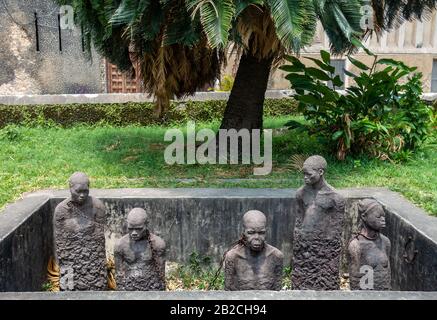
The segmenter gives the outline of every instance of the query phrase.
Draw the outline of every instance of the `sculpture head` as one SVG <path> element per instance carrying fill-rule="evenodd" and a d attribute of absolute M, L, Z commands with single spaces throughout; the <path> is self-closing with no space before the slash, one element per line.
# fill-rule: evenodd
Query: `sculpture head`
<path fill-rule="evenodd" d="M 80 205 L 84 204 L 87 199 L 89 195 L 89 186 L 90 184 L 88 176 L 84 173 L 82 172 L 75 172 L 69 179 L 69 186 L 71 195 L 71 199 L 73 203 Z"/>
<path fill-rule="evenodd" d="M 318 155 L 314 155 L 307 158 L 303 165 L 304 181 L 306 185 L 313 185 L 317 183 L 324 178 L 324 174 L 327 168 L 327 162 L 323 157 Z"/>
<path fill-rule="evenodd" d="M 266 218 L 264 214 L 260 211 L 256 210 L 250 210 L 244 214 L 243 219 L 243 225 L 244 229 L 243 234 L 245 238 L 247 244 L 250 249 L 257 252 L 262 251 L 265 245 L 266 227 Z"/>
<path fill-rule="evenodd" d="M 366 227 L 378 232 L 385 228 L 385 212 L 383 208 L 376 200 L 372 199 L 362 199 L 358 204 L 358 209 L 359 215 L 363 223 Z"/>
<path fill-rule="evenodd" d="M 134 208 L 128 213 L 127 220 L 128 230 L 130 238 L 134 241 L 138 241 L 142 239 L 146 236 L 148 229 L 148 216 L 145 210 L 141 208 Z"/>

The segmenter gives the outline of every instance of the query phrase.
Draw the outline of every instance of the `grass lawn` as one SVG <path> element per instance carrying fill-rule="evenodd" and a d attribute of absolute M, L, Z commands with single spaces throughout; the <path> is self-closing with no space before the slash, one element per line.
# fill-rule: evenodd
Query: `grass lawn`
<path fill-rule="evenodd" d="M 19 198 L 22 193 L 46 188 L 66 188 L 68 177 L 75 171 L 83 171 L 92 177 L 92 188 L 144 187 L 238 187 L 261 188 L 296 188 L 302 184 L 301 173 L 289 168 L 289 159 L 294 154 L 323 154 L 329 162 L 327 177 L 329 183 L 338 188 L 349 187 L 386 187 L 398 192 L 430 213 L 437 216 L 437 134 L 433 136 L 425 147 L 418 151 L 414 157 L 407 162 L 396 164 L 368 159 L 337 161 L 332 157 L 328 156 L 324 146 L 315 139 L 304 135 L 297 135 L 286 131 L 275 135 L 273 141 L 273 172 L 266 176 L 253 176 L 253 165 L 167 165 L 164 161 L 164 149 L 169 142 L 164 142 L 164 134 L 167 128 L 130 126 L 126 127 L 97 126 L 93 127 L 78 126 L 73 128 L 45 127 L 38 128 L 10 127 L 0 131 L 0 159 L 1 163 L 0 182 L 0 207 Z M 291 117 L 265 118 L 265 128 L 280 128 Z M 199 125 L 196 129 L 203 127 L 218 128 L 219 122 Z M 224 179 L 251 178 L 247 181 L 224 181 Z"/>

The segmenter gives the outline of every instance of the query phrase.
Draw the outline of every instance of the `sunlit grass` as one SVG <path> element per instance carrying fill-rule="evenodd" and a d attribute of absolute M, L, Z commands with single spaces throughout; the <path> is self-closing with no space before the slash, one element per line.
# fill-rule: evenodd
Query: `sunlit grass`
<path fill-rule="evenodd" d="M 144 187 L 226 187 L 269 188 L 296 188 L 302 184 L 301 174 L 288 166 L 291 155 L 300 154 L 321 154 L 327 158 L 329 165 L 327 176 L 330 183 L 337 188 L 352 187 L 386 187 L 403 195 L 432 214 L 437 215 L 437 139 L 434 134 L 429 143 L 407 162 L 396 164 L 363 158 L 358 160 L 350 159 L 340 162 L 328 155 L 323 144 L 305 135 L 284 131 L 274 134 L 273 143 L 273 172 L 265 176 L 253 176 L 253 165 L 167 165 L 164 160 L 164 151 L 169 142 L 164 142 L 164 133 L 168 128 L 155 126 L 151 127 L 128 126 L 124 127 L 98 126 L 77 126 L 72 128 L 49 127 L 45 128 L 10 127 L 0 130 L 0 207 L 19 198 L 21 194 L 39 189 L 56 188 L 65 188 L 68 177 L 75 171 L 85 171 L 92 179 L 92 188 Z M 263 125 L 267 128 L 281 128 L 291 117 L 266 118 Z M 218 129 L 219 122 L 196 124 L 196 129 L 207 128 Z M 251 179 L 242 181 L 234 181 L 228 179 Z"/>

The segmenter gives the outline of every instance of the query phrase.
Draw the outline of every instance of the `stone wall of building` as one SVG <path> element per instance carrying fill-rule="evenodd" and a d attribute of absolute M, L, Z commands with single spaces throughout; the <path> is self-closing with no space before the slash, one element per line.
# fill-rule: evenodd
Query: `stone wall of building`
<path fill-rule="evenodd" d="M 58 20 L 59 8 L 52 0 L 35 0 L 30 2 L 25 0 L 0 0 L 0 94 L 46 94 L 69 93 L 98 93 L 105 92 L 105 87 L 101 80 L 101 59 L 95 52 L 90 61 L 83 50 L 81 30 L 77 26 L 73 30 L 63 29 L 59 35 L 59 24 Z M 35 12 L 38 19 L 36 28 L 35 21 Z"/>
<path fill-rule="evenodd" d="M 423 73 L 423 86 L 424 92 L 430 92 L 433 65 L 433 61 L 437 59 L 437 12 L 434 12 L 427 20 L 422 22 L 418 21 L 406 22 L 397 28 L 385 33 L 380 37 L 373 36 L 367 39 L 365 43 L 367 47 L 381 58 L 389 58 L 399 60 L 410 66 L 417 66 L 417 71 Z M 301 57 L 321 58 L 319 54 L 320 50 L 329 50 L 329 40 L 319 23 L 313 43 L 310 47 L 305 48 L 301 53 Z M 280 70 L 273 70 L 270 76 L 268 87 L 270 89 L 287 89 L 291 87 L 289 81 L 285 79 L 286 73 Z M 228 64 L 222 73 L 235 75 L 238 65 L 238 61 L 236 55 L 229 55 Z M 332 59 L 345 60 L 345 68 L 349 71 L 358 72 L 355 66 L 350 63 L 345 56 L 337 56 Z M 361 51 L 353 57 L 370 65 L 372 59 Z M 352 80 L 347 76 L 345 76 L 346 86 L 352 85 Z M 315 65 L 310 60 L 302 59 L 303 62 L 309 65 Z"/>

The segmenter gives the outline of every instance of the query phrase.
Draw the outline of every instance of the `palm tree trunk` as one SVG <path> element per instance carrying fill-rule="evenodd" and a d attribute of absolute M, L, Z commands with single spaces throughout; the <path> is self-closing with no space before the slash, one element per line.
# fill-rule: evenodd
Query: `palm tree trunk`
<path fill-rule="evenodd" d="M 242 54 L 234 83 L 224 114 L 220 129 L 234 129 L 239 130 L 245 128 L 250 130 L 263 128 L 263 107 L 270 71 L 272 64 L 273 58 L 259 59 L 255 57 L 248 52 Z"/>

